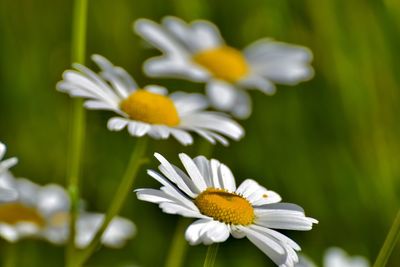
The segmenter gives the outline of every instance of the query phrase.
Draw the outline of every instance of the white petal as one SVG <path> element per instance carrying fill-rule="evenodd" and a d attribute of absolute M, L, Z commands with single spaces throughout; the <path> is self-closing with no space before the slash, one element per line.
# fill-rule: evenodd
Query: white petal
<path fill-rule="evenodd" d="M 272 95 L 276 92 L 276 88 L 274 84 L 268 80 L 268 79 L 256 74 L 253 74 L 248 76 L 244 79 L 239 82 L 240 86 L 245 87 L 251 89 L 257 89 L 264 93 L 268 95 Z"/>
<path fill-rule="evenodd" d="M 199 190 L 199 191 L 203 191 L 206 190 L 207 186 L 205 182 L 203 177 L 199 171 L 196 165 L 190 157 L 183 153 L 180 153 L 179 156 L 181 160 L 181 161 L 190 177 L 193 181 L 196 186 Z"/>
<path fill-rule="evenodd" d="M 16 185 L 18 192 L 18 200 L 23 203 L 29 205 L 34 206 L 37 204 L 38 200 L 38 193 L 40 190 L 40 186 L 26 179 L 21 178 L 16 180 Z"/>
<path fill-rule="evenodd" d="M 102 237 L 102 244 L 111 247 L 118 248 L 125 244 L 126 240 L 127 240 L 133 236 L 135 232 L 135 225 L 131 221 L 118 217 L 116 217 L 111 221 Z M 100 228 L 104 219 L 104 214 L 92 213 L 86 213 L 79 216 L 77 223 L 77 231 L 75 240 L 78 248 L 85 248 L 93 239 L 96 234 Z"/>
<path fill-rule="evenodd" d="M 250 227 L 255 230 L 261 233 L 266 233 L 264 234 L 269 235 L 284 243 L 285 243 L 295 250 L 300 251 L 301 249 L 299 245 L 291 239 L 288 237 L 274 230 L 264 227 L 256 225 L 251 225 Z"/>
<path fill-rule="evenodd" d="M 205 181 L 207 185 L 207 187 L 211 187 L 213 186 L 212 181 L 212 175 L 211 170 L 210 161 L 203 156 L 197 156 L 197 157 L 193 159 L 197 167 L 204 178 Z"/>
<path fill-rule="evenodd" d="M 270 258 L 274 261 L 274 263 L 280 266 L 286 263 L 288 255 L 283 246 L 278 242 L 274 239 L 269 237 L 249 228 L 245 227 L 241 227 L 241 230 L 246 233 L 247 238 L 264 253 Z"/>
<path fill-rule="evenodd" d="M 131 76 L 122 68 L 114 65 L 108 60 L 104 57 L 96 54 L 91 57 L 94 62 L 102 69 L 102 74 L 101 72 L 102 77 L 110 82 L 117 93 L 123 98 L 127 98 L 131 92 L 138 88 L 137 84 Z"/>
<path fill-rule="evenodd" d="M 292 204 L 291 205 L 284 203 L 279 203 L 275 204 L 269 204 L 262 206 L 255 207 L 255 212 L 257 219 L 257 224 L 265 227 L 277 229 L 295 230 L 302 231 L 307 231 L 312 229 L 313 224 L 319 223 L 318 221 L 312 218 L 306 217 L 303 212 L 299 211 L 300 210 L 289 209 L 290 207 L 295 208 L 299 206 Z"/>
<path fill-rule="evenodd" d="M 199 21 L 195 21 L 192 23 L 192 27 L 195 37 L 196 35 L 196 40 L 197 50 L 201 51 L 202 50 L 206 50 L 215 48 L 220 47 L 224 45 L 224 41 L 217 27 L 213 24 L 208 21 L 202 20 L 197 20 Z"/>
<path fill-rule="evenodd" d="M 179 142 L 183 145 L 189 145 L 193 143 L 193 139 L 191 135 L 187 132 L 184 130 L 172 128 L 170 128 L 170 131 L 171 133 L 177 140 Z"/>
<path fill-rule="evenodd" d="M 245 53 L 247 59 L 250 63 L 252 70 L 256 73 L 275 82 L 283 84 L 294 85 L 302 81 L 311 79 L 314 73 L 312 68 L 309 64 L 312 59 L 312 54 L 310 50 L 304 47 L 278 42 L 268 39 L 265 39 L 258 41 L 246 48 Z"/>
<path fill-rule="evenodd" d="M 255 181 L 251 179 L 247 179 L 241 183 L 236 192 L 237 193 L 242 195 L 254 205 L 261 205 L 279 202 L 281 201 L 281 197 L 276 193 L 273 191 L 268 190 L 264 187 L 260 185 Z"/>
<path fill-rule="evenodd" d="M 195 197 L 197 192 L 201 190 L 197 189 L 195 193 L 192 189 L 191 190 L 192 186 L 188 180 L 185 181 L 185 177 L 180 176 L 176 171 L 172 164 L 169 163 L 161 154 L 157 153 L 154 154 L 154 155 L 164 168 L 159 168 L 162 173 L 172 182 L 176 184 L 185 194 L 191 197 Z"/>
<path fill-rule="evenodd" d="M 327 267 L 369 267 L 370 265 L 367 259 L 363 257 L 359 256 L 355 256 L 351 257 L 343 250 L 339 248 L 333 247 L 334 248 L 329 248 L 325 254 L 324 259 L 324 266 Z"/>
<path fill-rule="evenodd" d="M 120 217 L 115 217 L 111 222 L 102 237 L 102 242 L 105 246 L 113 248 L 120 248 L 125 245 L 126 241 L 134 236 L 136 232 L 136 228 L 135 224 L 131 221 Z"/>
<path fill-rule="evenodd" d="M 157 85 L 147 85 L 143 88 L 147 91 L 157 94 L 162 95 L 166 95 L 168 94 L 168 90 L 165 87 Z"/>
<path fill-rule="evenodd" d="M 220 166 L 220 185 L 221 183 L 223 187 L 231 192 L 235 192 L 236 188 L 235 178 L 234 177 L 231 171 L 226 165 L 222 164 Z"/>
<path fill-rule="evenodd" d="M 199 212 L 200 211 L 195 211 L 184 206 L 180 204 L 174 203 L 162 202 L 164 203 L 160 203 L 159 206 L 163 211 L 164 212 L 170 214 L 177 214 L 185 217 L 196 218 L 202 218 L 206 217 Z"/>
<path fill-rule="evenodd" d="M 168 34 L 163 30 L 161 26 L 150 20 L 146 19 L 140 19 L 135 22 L 134 27 L 135 32 L 147 41 L 164 52 L 165 53 L 173 55 L 175 57 L 187 57 L 188 53 L 185 49 Z"/>
<path fill-rule="evenodd" d="M 234 108 L 232 108 L 231 112 L 234 117 L 242 119 L 245 119 L 249 117 L 252 111 L 252 103 L 249 95 L 246 91 L 242 90 L 237 90 L 236 95 L 235 103 L 234 104 Z"/>
<path fill-rule="evenodd" d="M 174 17 L 167 17 L 163 19 L 163 25 L 169 32 L 172 35 L 186 46 L 192 53 L 196 53 L 206 49 L 212 49 L 224 45 L 224 42 L 216 26 L 208 21 L 198 20 L 191 23 L 190 25 L 178 18 Z"/>
<path fill-rule="evenodd" d="M 176 108 L 180 116 L 181 117 L 187 114 L 196 112 L 207 108 L 209 104 L 207 98 L 205 97 L 201 94 L 196 94 L 192 93 L 190 94 L 182 92 L 174 92 L 174 93 L 170 95 L 170 97 L 173 101 Z"/>
<path fill-rule="evenodd" d="M 173 202 L 176 200 L 174 199 L 173 199 L 164 192 L 160 190 L 152 189 L 137 189 L 135 191 L 139 200 L 150 202 L 160 204 L 158 203 L 167 202 Z"/>
<path fill-rule="evenodd" d="M 143 68 L 146 74 L 151 77 L 161 77 L 176 78 L 187 79 L 194 82 L 203 82 L 207 81 L 210 77 L 210 73 L 205 69 L 199 65 L 195 64 L 188 59 L 185 58 L 183 59 L 167 58 L 162 56 L 149 59 L 150 60 L 145 61 Z"/>
<path fill-rule="evenodd" d="M 206 245 L 209 245 L 213 243 L 219 242 L 223 242 L 227 240 L 229 236 L 229 227 L 224 224 L 214 220 L 206 218 L 207 219 L 201 219 L 196 221 L 189 226 L 186 231 L 185 236 L 190 245 L 196 245 L 202 243 Z"/>
<path fill-rule="evenodd" d="M 213 80 L 207 84 L 206 89 L 206 93 L 212 105 L 217 109 L 223 111 L 231 111 L 235 108 L 235 104 L 237 96 L 237 89 L 228 83 L 220 80 Z"/>
<path fill-rule="evenodd" d="M 187 202 L 191 202 L 184 193 L 180 193 L 180 192 L 174 185 L 169 182 L 167 178 L 164 177 L 156 172 L 152 170 L 148 170 L 147 173 L 153 178 L 169 189 L 167 193 L 177 199 L 180 200 L 181 203 L 183 203 L 187 204 L 188 207 L 193 207 L 192 205 Z M 198 209 L 196 208 L 191 208 L 196 210 Z M 184 183 L 183 186 L 185 186 Z M 192 195 L 194 195 L 193 192 Z"/>
<path fill-rule="evenodd" d="M 68 212 L 70 205 L 69 197 L 65 189 L 57 185 L 52 184 L 42 187 L 38 192 L 37 207 L 43 215 L 49 216 L 52 214 L 60 212 Z"/>
<path fill-rule="evenodd" d="M 0 141 L 0 160 L 3 158 L 6 152 L 6 146 L 2 143 Z"/>
<path fill-rule="evenodd" d="M 0 203 L 5 202 L 13 201 L 17 199 L 18 198 L 18 194 L 16 190 L 11 189 L 7 188 L 4 188 L 0 187 Z"/>
<path fill-rule="evenodd" d="M 20 237 L 18 232 L 15 228 L 10 225 L 6 224 L 1 224 L 0 222 L 0 236 L 2 237 L 9 242 L 11 242 L 13 243 L 19 240 Z"/>
<path fill-rule="evenodd" d="M 129 120 L 124 118 L 118 117 L 114 117 L 110 119 L 109 118 L 107 125 L 108 129 L 111 131 L 119 131 L 126 127 L 128 125 L 129 121 Z"/>
<path fill-rule="evenodd" d="M 179 127 L 189 130 L 195 131 L 199 134 L 203 135 L 203 137 L 207 136 L 212 140 L 210 140 L 213 144 L 214 138 L 223 143 L 226 140 L 219 135 L 223 135 L 231 138 L 235 140 L 238 140 L 243 137 L 244 133 L 244 129 L 236 122 L 230 118 L 220 113 L 214 112 L 210 112 L 202 111 L 200 112 L 192 113 L 181 117 L 181 122 Z"/>
<path fill-rule="evenodd" d="M 133 136 L 141 137 L 145 135 L 150 129 L 151 127 L 149 124 L 137 121 L 129 121 L 128 125 L 128 129 L 129 133 Z"/>
<path fill-rule="evenodd" d="M 213 187 L 216 188 L 222 188 L 222 185 L 220 184 L 219 173 L 219 168 L 221 164 L 218 160 L 214 159 L 211 159 L 210 162 L 211 167 L 212 179 Z"/>

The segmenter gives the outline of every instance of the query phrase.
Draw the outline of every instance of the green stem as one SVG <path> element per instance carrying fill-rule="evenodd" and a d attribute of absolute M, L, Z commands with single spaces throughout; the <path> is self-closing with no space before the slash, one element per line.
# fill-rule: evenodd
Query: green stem
<path fill-rule="evenodd" d="M 391 254 L 396 245 L 400 238 L 400 210 L 399 210 L 393 223 L 385 240 L 383 245 L 373 266 L 374 267 L 385 267 Z"/>
<path fill-rule="evenodd" d="M 208 247 L 206 256 L 203 267 L 213 267 L 214 265 L 217 254 L 218 253 L 219 243 L 214 243 Z"/>
<path fill-rule="evenodd" d="M 7 246 L 6 247 L 3 264 L 2 266 L 5 267 L 16 267 L 17 265 L 17 244 L 9 243 L 5 245 Z"/>
<path fill-rule="evenodd" d="M 80 266 L 86 262 L 98 247 L 102 236 L 107 228 L 109 224 L 116 215 L 118 215 L 129 193 L 132 192 L 132 187 L 136 176 L 140 168 L 146 161 L 143 157 L 145 153 L 146 149 L 147 143 L 148 138 L 142 137 L 137 140 L 135 147 L 133 151 L 127 168 L 121 181 L 113 200 L 110 205 L 102 225 L 100 229 L 96 234 L 94 238 L 88 246 L 84 249 L 78 255 L 76 262 L 79 263 L 75 266 Z"/>
<path fill-rule="evenodd" d="M 180 267 L 184 261 L 185 256 L 187 249 L 187 243 L 184 237 L 185 228 L 186 229 L 190 222 L 188 218 L 181 217 L 178 219 L 178 223 L 173 236 L 172 243 L 170 248 L 165 266 L 168 267 Z"/>
<path fill-rule="evenodd" d="M 78 209 L 79 195 L 80 165 L 82 157 L 82 153 L 84 140 L 85 124 L 85 113 L 83 107 L 83 101 L 80 99 L 74 99 L 72 105 L 72 113 L 73 120 L 71 133 L 70 148 L 71 146 L 68 170 L 68 189 L 71 201 L 71 216 L 69 233 L 70 233 L 66 251 L 66 256 L 67 266 L 74 266 L 73 262 L 75 251 L 75 245 L 76 221 Z M 85 60 L 86 42 L 87 9 L 88 4 L 88 0 L 75 0 L 74 4 L 73 19 L 71 53 L 72 62 L 80 63 L 83 64 Z"/>

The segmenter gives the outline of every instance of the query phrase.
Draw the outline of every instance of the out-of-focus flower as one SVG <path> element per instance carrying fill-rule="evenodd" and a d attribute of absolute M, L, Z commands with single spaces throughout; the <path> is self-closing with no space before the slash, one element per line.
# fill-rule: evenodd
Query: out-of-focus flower
<path fill-rule="evenodd" d="M 251 114 L 251 100 L 248 94 L 244 89 L 257 89 L 267 94 L 272 94 L 276 91 L 274 83 L 293 85 L 312 78 L 314 72 L 310 64 L 312 57 L 311 51 L 307 48 L 275 41 L 271 39 L 262 39 L 250 45 L 241 51 L 227 45 L 216 26 L 208 21 L 198 20 L 189 24 L 175 17 L 167 17 L 162 20 L 161 26 L 148 19 L 139 19 L 135 24 L 135 31 L 143 38 L 162 51 L 164 55 L 148 60 L 143 67 L 147 75 L 158 77 L 171 77 L 182 78 L 194 81 L 207 83 L 206 91 L 214 107 L 223 111 L 230 111 L 235 117 L 246 118 Z"/>
<path fill-rule="evenodd" d="M 8 170 L 17 163 L 17 159 L 15 158 L 3 159 L 5 155 L 6 151 L 6 146 L 2 143 L 0 141 L 0 203 L 14 200 L 17 198 L 17 194 L 16 190 L 13 189 L 13 183 L 12 179 L 9 178 Z"/>
<path fill-rule="evenodd" d="M 368 261 L 365 257 L 359 256 L 350 256 L 342 249 L 337 247 L 333 247 L 326 250 L 324 257 L 323 263 L 323 267 L 369 267 L 370 265 Z M 317 267 L 308 257 L 301 255 L 299 263 L 294 266 L 298 267 Z"/>
<path fill-rule="evenodd" d="M 119 131 L 127 127 L 130 134 L 139 137 L 148 135 L 156 139 L 167 139 L 171 135 L 184 145 L 193 144 L 193 138 L 187 131 L 195 132 L 212 143 L 218 141 L 227 146 L 228 142 L 222 135 L 237 140 L 243 136 L 244 132 L 241 126 L 223 114 L 205 111 L 208 103 L 204 97 L 198 94 L 188 94 L 180 92 L 167 95 L 167 89 L 154 85 L 146 86 L 142 89 L 138 88 L 132 77 L 123 69 L 113 65 L 102 56 L 94 55 L 92 58 L 102 70 L 98 75 L 82 65 L 77 64 L 73 65 L 77 70 L 67 70 L 63 75 L 64 80 L 57 84 L 58 90 L 69 94 L 74 97 L 80 97 L 88 99 L 84 104 L 86 108 L 115 111 L 120 116 L 111 118 L 108 122 L 108 130 Z"/>
<path fill-rule="evenodd" d="M 42 186 L 36 184 L 26 179 L 19 178 L 15 179 L 9 172 L 4 176 L 13 186 L 18 196 L 15 200 L 4 203 L 0 203 L 0 236 L 10 242 L 16 242 L 24 238 L 33 238 L 44 239 L 52 243 L 59 244 L 63 244 L 67 241 L 69 234 L 69 224 L 70 218 L 69 214 L 70 204 L 70 199 L 65 189 L 57 185 L 53 184 Z M 88 245 L 99 229 L 104 218 L 104 214 L 91 213 L 81 210 L 78 215 L 76 234 L 76 247 L 83 248 Z M 127 240 L 131 238 L 135 232 L 135 225 L 130 221 L 124 218 L 116 217 L 110 224 L 102 238 L 102 242 L 105 246 L 117 248 L 123 246 Z"/>
<path fill-rule="evenodd" d="M 162 174 L 149 169 L 148 174 L 163 185 L 160 190 L 150 189 L 136 189 L 137 196 L 141 200 L 157 203 L 165 213 L 181 215 L 187 217 L 197 218 L 198 220 L 191 224 L 186 231 L 186 240 L 192 245 L 201 244 L 209 245 L 213 243 L 226 241 L 230 234 L 236 238 L 246 237 L 277 264 L 282 267 L 291 267 L 299 260 L 295 250 L 300 250 L 300 246 L 289 238 L 273 229 L 299 230 L 304 231 L 311 230 L 313 223 L 318 223 L 315 219 L 306 217 L 302 208 L 294 204 L 280 203 L 281 198 L 278 194 L 263 187 L 253 180 L 247 179 L 237 188 L 233 174 L 227 166 L 214 159 L 208 160 L 202 155 L 192 159 L 185 154 L 179 155 L 186 172 L 171 164 L 157 152 L 155 156 L 160 162 L 159 170 Z"/>

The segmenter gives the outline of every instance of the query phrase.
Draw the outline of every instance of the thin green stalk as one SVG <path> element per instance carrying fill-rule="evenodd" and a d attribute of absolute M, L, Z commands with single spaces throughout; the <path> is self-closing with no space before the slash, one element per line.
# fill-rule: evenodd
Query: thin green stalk
<path fill-rule="evenodd" d="M 187 249 L 187 242 L 184 237 L 184 234 L 185 230 L 189 224 L 190 223 L 190 219 L 183 217 L 178 218 L 178 223 L 174 233 L 171 246 L 168 255 L 165 266 L 168 267 L 180 267 L 184 261 L 185 256 Z"/>
<path fill-rule="evenodd" d="M 387 236 L 381 249 L 373 266 L 374 267 L 385 267 L 393 250 L 398 242 L 400 238 L 400 210 L 399 210 Z"/>
<path fill-rule="evenodd" d="M 2 267 L 16 267 L 17 265 L 17 244 L 9 243 L 7 245 L 6 243 L 6 248 Z"/>
<path fill-rule="evenodd" d="M 208 247 L 206 256 L 203 267 L 213 267 L 214 265 L 217 254 L 218 253 L 219 243 L 214 243 Z"/>
<path fill-rule="evenodd" d="M 148 138 L 146 137 L 142 137 L 137 140 L 128 165 L 126 170 L 112 201 L 109 208 L 107 212 L 103 223 L 100 229 L 94 238 L 88 246 L 78 254 L 76 259 L 77 265 L 75 266 L 80 266 L 86 262 L 98 247 L 102 236 L 107 228 L 109 224 L 116 215 L 118 215 L 129 193 L 132 192 L 132 187 L 137 174 L 140 168 L 147 160 L 142 157 L 145 155 Z"/>
<path fill-rule="evenodd" d="M 80 165 L 82 154 L 84 140 L 85 124 L 85 114 L 82 100 L 78 99 L 74 99 L 72 105 L 72 116 L 73 120 L 72 125 L 70 144 L 71 149 L 70 154 L 68 170 L 68 186 L 71 202 L 70 234 L 66 250 L 66 256 L 67 266 L 73 266 L 73 262 L 75 251 L 75 235 L 76 231 L 75 227 L 78 209 L 79 195 Z M 73 17 L 71 56 L 72 62 L 80 63 L 83 64 L 85 60 L 86 42 L 87 9 L 88 4 L 88 0 L 75 0 L 74 4 Z"/>

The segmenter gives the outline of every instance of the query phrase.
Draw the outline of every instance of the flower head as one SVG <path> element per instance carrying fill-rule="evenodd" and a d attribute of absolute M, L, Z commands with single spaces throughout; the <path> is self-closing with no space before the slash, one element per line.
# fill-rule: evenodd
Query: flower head
<path fill-rule="evenodd" d="M 163 185 L 160 190 L 150 189 L 136 189 L 137 196 L 141 200 L 157 203 L 164 212 L 171 214 L 177 214 L 198 219 L 187 228 L 185 236 L 188 242 L 193 245 L 202 243 L 208 245 L 217 242 L 223 242 L 227 240 L 230 234 L 236 238 L 246 237 L 274 261 L 278 265 L 282 267 L 291 267 L 299 260 L 296 251 L 301 248 L 289 238 L 273 229 L 299 230 L 305 231 L 311 229 L 316 220 L 305 216 L 302 208 L 294 204 L 280 203 L 281 198 L 278 194 L 263 187 L 253 180 L 247 179 L 237 188 L 233 174 L 227 166 L 214 159 L 209 160 L 202 156 L 192 159 L 185 154 L 179 155 L 186 172 L 171 164 L 162 156 L 156 152 L 155 156 L 160 162 L 159 169 L 161 174 L 149 169 L 148 174 Z"/>
<path fill-rule="evenodd" d="M 65 189 L 60 186 L 53 184 L 42 186 L 36 184 L 26 179 L 19 178 L 15 178 L 8 172 L 7 175 L 3 175 L 0 179 L 7 179 L 17 193 L 18 197 L 12 201 L 4 203 L 0 203 L 0 237 L 10 242 L 15 242 L 25 238 L 36 238 L 43 239 L 56 244 L 63 244 L 68 240 L 70 216 L 69 217 L 70 202 L 69 197 Z M 81 210 L 78 215 L 76 231 L 76 246 L 80 248 L 86 247 L 91 241 L 99 229 L 104 218 L 104 214 L 92 213 Z M 124 218 L 116 217 L 108 227 L 102 238 L 102 242 L 105 246 L 112 247 L 121 247 L 130 238 L 135 234 L 135 225 L 130 221 Z"/>
<path fill-rule="evenodd" d="M 111 118 L 108 122 L 108 129 L 114 131 L 119 131 L 127 127 L 130 134 L 138 137 L 148 135 L 156 139 L 167 139 L 171 135 L 184 145 L 192 144 L 193 138 L 187 131 L 193 131 L 213 143 L 217 141 L 227 146 L 228 142 L 224 136 L 237 140 L 243 136 L 244 132 L 241 126 L 223 114 L 205 111 L 208 103 L 204 97 L 198 94 L 188 94 L 179 92 L 168 95 L 166 89 L 160 86 L 152 85 L 146 86 L 141 89 L 137 86 L 132 77 L 121 68 L 113 65 L 102 56 L 94 55 L 92 58 L 102 70 L 98 75 L 82 65 L 77 64 L 73 66 L 78 70 L 68 70 L 63 75 L 64 80 L 57 85 L 58 90 L 65 92 L 74 97 L 86 98 L 85 107 L 91 109 L 109 110 L 118 113 L 118 117 Z"/>
<path fill-rule="evenodd" d="M 2 143 L 0 141 L 0 203 L 14 200 L 17 198 L 17 194 L 16 190 L 14 190 L 13 186 L 13 182 L 9 177 L 9 175 L 8 170 L 17 163 L 17 159 L 15 158 L 3 159 L 6 152 L 6 146 Z"/>
<path fill-rule="evenodd" d="M 326 250 L 324 257 L 323 264 L 324 267 L 369 267 L 370 265 L 367 259 L 361 256 L 349 256 L 342 248 L 333 247 Z M 301 254 L 299 263 L 294 266 L 299 267 L 316 267 L 316 265 L 309 259 Z"/>
<path fill-rule="evenodd" d="M 245 118 L 251 114 L 251 101 L 244 88 L 257 89 L 267 94 L 273 94 L 275 90 L 275 83 L 294 85 L 302 81 L 310 79 L 313 75 L 313 70 L 309 63 L 312 59 L 312 54 L 310 50 L 304 47 L 278 42 L 271 39 L 262 39 L 252 44 L 240 51 L 226 44 L 216 26 L 208 21 L 197 20 L 189 24 L 175 17 L 167 17 L 162 20 L 161 26 L 147 19 L 140 19 L 135 24 L 135 32 L 162 51 L 164 55 L 148 60 L 144 66 L 145 73 L 151 76 L 184 78 L 188 80 L 207 83 L 206 91 L 214 107 L 220 110 L 229 111 L 234 115 L 241 118 Z"/>

